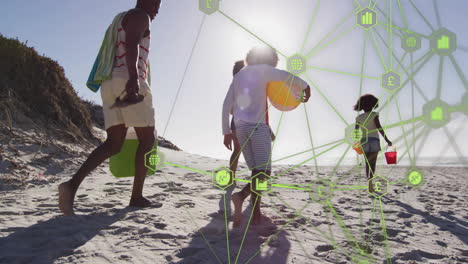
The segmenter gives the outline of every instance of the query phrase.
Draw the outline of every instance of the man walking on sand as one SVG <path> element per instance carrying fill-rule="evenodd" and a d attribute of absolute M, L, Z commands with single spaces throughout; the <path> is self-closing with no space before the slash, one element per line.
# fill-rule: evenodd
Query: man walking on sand
<path fill-rule="evenodd" d="M 145 154 L 153 148 L 155 140 L 154 131 L 154 111 L 151 92 L 147 79 L 148 67 L 148 57 L 150 45 L 150 25 L 158 13 L 160 6 L 161 0 L 137 0 L 136 7 L 122 14 L 121 20 L 117 21 L 114 34 L 117 42 L 109 44 L 115 51 L 115 57 L 111 58 L 112 67 L 110 80 L 103 81 L 101 91 L 105 124 L 107 135 L 106 141 L 94 150 L 72 178 L 72 179 L 59 185 L 59 208 L 64 215 L 73 215 L 73 205 L 75 195 L 80 185 L 87 175 L 108 158 L 120 152 L 125 139 L 128 127 L 134 127 L 139 141 L 135 159 L 135 175 L 132 193 L 129 205 L 136 207 L 147 207 L 151 205 L 150 201 L 143 197 L 143 187 L 147 170 L 144 160 Z"/>

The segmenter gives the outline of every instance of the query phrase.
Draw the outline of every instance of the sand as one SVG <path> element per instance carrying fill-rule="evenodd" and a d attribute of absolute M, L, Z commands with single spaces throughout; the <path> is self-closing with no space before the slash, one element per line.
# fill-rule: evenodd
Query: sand
<path fill-rule="evenodd" d="M 380 201 L 369 196 L 365 189 L 335 190 L 328 202 L 311 199 L 310 191 L 305 190 L 273 187 L 272 193 L 264 195 L 262 209 L 267 217 L 263 225 L 246 229 L 251 207 L 246 203 L 242 227 L 234 230 L 230 221 L 226 232 L 225 214 L 218 212 L 224 203 L 222 191 L 213 186 L 211 177 L 205 173 L 226 165 L 227 161 L 163 149 L 168 162 L 196 169 L 192 171 L 168 165 L 146 180 L 144 194 L 154 203 L 151 208 L 139 209 L 127 207 L 133 179 L 116 179 L 108 172 L 108 163 L 103 164 L 85 180 L 78 192 L 75 202 L 75 216 L 65 217 L 59 213 L 57 188 L 59 183 L 69 178 L 86 156 L 84 151 L 68 157 L 59 155 L 45 158 L 41 168 L 31 172 L 22 188 L 0 188 L 0 263 L 237 263 L 290 263 L 351 263 L 364 258 L 373 263 L 413 263 L 468 263 L 467 167 L 421 167 L 427 181 L 420 188 L 412 188 L 403 183 L 392 184 L 388 193 Z M 342 189 L 346 186 L 363 185 L 364 172 L 363 168 L 341 167 L 323 167 L 301 166 L 275 179 L 274 184 L 297 184 L 297 187 L 314 189 L 317 178 L 331 177 Z M 378 171 L 392 182 L 402 181 L 408 168 L 384 166 Z M 237 178 L 247 179 L 248 175 L 245 165 L 241 164 Z M 18 155 L 26 162 L 34 158 L 22 149 Z M 291 166 L 274 166 L 274 176 Z M 236 192 L 246 183 L 238 182 Z M 50 171 L 37 175 L 47 167 Z"/>

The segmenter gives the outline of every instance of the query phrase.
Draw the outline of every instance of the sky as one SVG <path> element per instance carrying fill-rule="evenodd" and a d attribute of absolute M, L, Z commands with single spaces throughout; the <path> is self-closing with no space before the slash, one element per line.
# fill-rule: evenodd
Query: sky
<path fill-rule="evenodd" d="M 302 78 L 312 84 L 312 96 L 309 102 L 290 112 L 270 111 L 272 128 L 278 133 L 273 149 L 273 158 L 277 159 L 311 149 L 311 138 L 315 148 L 344 138 L 346 126 L 352 125 L 357 114 L 352 108 L 359 96 L 359 91 L 376 95 L 383 102 L 392 94 L 380 87 L 379 77 L 393 65 L 393 69 L 402 73 L 402 81 L 408 79 L 394 59 L 391 65 L 388 49 L 375 33 L 377 50 L 366 37 L 365 30 L 357 26 L 355 14 L 358 1 L 364 8 L 370 1 L 334 0 L 221 0 L 220 11 L 207 16 L 200 11 L 196 0 L 163 0 L 159 14 L 152 24 L 152 43 L 150 57 L 152 68 L 152 87 L 157 133 L 170 140 L 186 152 L 228 160 L 230 153 L 222 144 L 221 117 L 222 104 L 232 78 L 233 62 L 244 58 L 250 48 L 267 43 L 288 57 L 296 53 L 311 55 L 307 62 L 310 67 Z M 85 84 L 106 29 L 116 14 L 133 7 L 136 1 L 130 0 L 35 0 L 3 0 L 0 11 L 0 33 L 8 37 L 17 38 L 46 56 L 58 61 L 79 96 L 101 104 L 100 94 L 90 91 Z M 466 29 L 468 0 L 413 0 L 416 10 L 408 0 L 401 0 L 403 19 L 396 0 L 377 0 L 377 7 L 387 14 L 391 11 L 394 26 L 403 27 L 407 22 L 409 30 L 429 37 L 441 25 L 456 34 L 458 48 L 453 54 L 463 76 L 468 74 L 468 33 Z M 436 55 L 413 77 L 424 97 L 409 82 L 388 106 L 380 110 L 383 126 L 411 119 L 413 115 L 420 116 L 424 104 L 436 97 L 440 57 Z M 468 144 L 461 136 L 466 133 L 467 115 L 452 112 L 447 128 L 433 129 L 425 141 L 417 141 L 416 155 L 421 157 L 456 156 L 468 157 Z M 440 98 L 450 105 L 458 105 L 467 88 L 449 59 L 444 57 Z M 399 36 L 388 32 L 382 24 L 374 28 L 388 43 L 393 43 L 390 50 L 401 59 L 405 68 L 425 55 L 429 49 L 429 39 L 423 38 L 421 50 L 404 56 Z M 386 129 L 391 140 L 406 134 L 396 145 L 399 151 L 404 152 L 412 141 L 412 124 Z M 356 155 L 343 144 L 317 158 L 319 164 L 326 164 L 346 154 L 347 159 Z M 283 162 L 296 163 L 312 157 L 311 151 Z M 378 22 L 388 23 L 382 13 L 378 11 Z M 278 68 L 285 69 L 285 57 L 281 56 Z M 315 69 L 317 68 L 350 73 L 354 75 Z M 363 77 L 359 77 L 364 56 Z M 455 139 L 450 143 L 447 133 Z M 413 103 L 412 89 L 416 90 Z M 328 148 L 317 149 L 317 154 Z"/>

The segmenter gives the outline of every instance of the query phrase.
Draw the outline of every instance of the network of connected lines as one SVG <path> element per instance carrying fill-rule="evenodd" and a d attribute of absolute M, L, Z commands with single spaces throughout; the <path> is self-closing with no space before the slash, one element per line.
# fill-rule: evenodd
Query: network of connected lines
<path fill-rule="evenodd" d="M 431 23 L 411 0 L 353 0 L 354 9 L 336 25 L 337 26 L 312 48 L 307 51 L 305 45 L 320 9 L 321 0 L 314 2 L 314 11 L 301 49 L 291 54 L 284 54 L 277 50 L 278 54 L 286 60 L 289 72 L 306 80 L 310 85 L 315 95 L 321 97 L 346 125 L 342 139 L 319 146 L 314 146 L 308 118 L 306 110 L 306 119 L 312 146 L 306 151 L 271 161 L 273 163 L 306 153 L 312 153 L 310 157 L 295 165 L 274 175 L 257 175 L 248 180 L 237 178 L 226 166 L 208 171 L 204 171 L 172 163 L 166 160 L 163 153 L 153 150 L 147 154 L 148 168 L 155 171 L 163 166 L 173 166 L 204 174 L 211 178 L 207 183 L 218 188 L 223 195 L 225 208 L 230 201 L 226 197 L 226 190 L 236 182 L 253 183 L 250 190 L 261 196 L 267 195 L 274 190 L 286 188 L 299 192 L 308 192 L 311 201 L 326 207 L 339 225 L 347 240 L 355 242 L 345 248 L 337 243 L 331 232 L 328 234 L 317 229 L 333 246 L 336 251 L 348 257 L 352 263 L 364 264 L 376 262 L 375 257 L 351 233 L 332 203 L 333 193 L 345 190 L 365 190 L 369 188 L 368 182 L 363 182 L 357 185 L 340 185 L 344 177 L 338 178 L 335 172 L 355 143 L 363 138 L 363 130 L 357 125 L 346 121 L 309 75 L 311 69 L 355 76 L 361 80 L 356 99 L 362 94 L 363 80 L 367 78 L 378 80 L 382 89 L 386 90 L 386 96 L 376 111 L 383 113 L 392 103 L 396 107 L 400 122 L 383 126 L 385 130 L 399 129 L 403 134 L 392 142 L 402 145 L 397 159 L 409 158 L 410 162 L 409 170 L 396 181 L 390 181 L 388 175 L 377 174 L 371 179 L 374 191 L 368 192 L 373 198 L 372 219 L 378 218 L 384 238 L 385 259 L 388 264 L 392 262 L 392 251 L 389 246 L 382 198 L 397 184 L 405 184 L 412 188 L 424 188 L 425 178 L 423 171 L 417 166 L 417 157 L 421 147 L 432 131 L 442 130 L 449 140 L 450 147 L 454 149 L 460 160 L 464 162 L 462 153 L 454 138 L 454 133 L 445 126 L 450 122 L 452 113 L 460 112 L 468 116 L 468 83 L 453 53 L 461 47 L 457 42 L 456 33 L 442 25 L 436 1 L 432 2 L 438 20 Z M 309 66 L 307 60 L 337 41 L 344 40 L 347 34 L 355 30 L 363 30 L 362 65 L 359 74 Z M 279 184 L 277 179 L 300 166 L 312 162 L 326 153 L 343 145 L 347 146 L 342 158 L 338 160 L 333 173 L 325 177 L 313 179 L 312 183 L 296 184 Z M 443 68 L 448 62 L 452 65 L 465 90 L 464 94 L 459 95 L 459 104 L 451 105 L 442 100 L 442 88 Z M 436 98 L 430 98 L 423 93 L 431 87 L 422 89 L 414 78 L 430 60 L 439 60 L 437 79 L 432 88 L 436 90 Z M 199 0 L 199 10 L 206 16 L 217 14 L 234 23 L 266 45 L 276 49 L 263 40 L 250 29 L 238 23 L 223 10 L 220 0 Z M 408 22 L 402 4 L 408 5 L 430 29 L 433 34 L 427 35 L 416 32 Z M 251 214 L 247 224 L 239 250 L 235 253 L 230 251 L 229 228 L 229 217 L 224 209 L 225 215 L 227 257 L 228 263 L 238 263 L 246 235 L 250 227 Z M 364 58 L 369 50 L 375 53 L 382 67 L 382 72 L 380 76 L 373 77 L 365 75 Z M 402 119 L 397 96 L 403 90 L 410 90 L 413 103 L 412 117 L 406 120 Z M 269 240 L 273 239 L 296 218 L 285 218 L 285 222 Z M 428 44 L 423 55 L 416 57 L 414 52 L 421 51 L 423 41 Z M 419 96 L 426 102 L 422 105 L 414 105 L 414 96 Z M 298 217 L 310 222 L 311 221 L 300 213 L 305 209 L 297 210 L 292 208 Z M 223 263 L 213 250 L 203 234 L 207 246 L 219 262 Z M 402 25 L 395 24 L 393 20 L 394 15 L 401 16 Z M 414 107 L 422 107 L 422 115 L 416 117 Z M 262 251 L 263 246 L 245 262 L 249 262 Z M 249 170 L 235 172 L 236 175 L 248 174 Z M 398 38 L 400 45 L 395 46 L 393 38 Z M 357 161 L 356 168 L 360 168 L 361 164 Z M 389 55 L 384 59 L 386 51 Z M 364 162 L 368 162 L 363 155 Z"/>

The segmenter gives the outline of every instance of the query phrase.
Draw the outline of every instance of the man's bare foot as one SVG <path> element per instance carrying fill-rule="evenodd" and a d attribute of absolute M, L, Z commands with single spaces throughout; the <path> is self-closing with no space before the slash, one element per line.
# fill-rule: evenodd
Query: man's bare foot
<path fill-rule="evenodd" d="M 75 192 L 76 192 L 68 182 L 65 182 L 60 184 L 58 188 L 59 194 L 59 208 L 61 211 L 65 216 L 69 216 L 74 215 L 73 207 Z"/>
<path fill-rule="evenodd" d="M 138 197 L 140 198 L 131 198 L 129 205 L 131 207 L 147 207 L 151 206 L 151 202 L 147 199 L 143 197 Z"/>
<path fill-rule="evenodd" d="M 243 200 L 240 195 L 240 193 L 236 193 L 231 196 L 234 206 L 233 227 L 236 228 L 240 227 L 242 219 L 242 206 Z"/>

